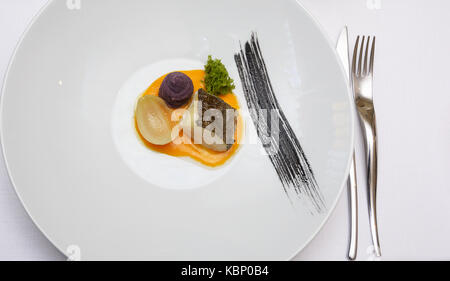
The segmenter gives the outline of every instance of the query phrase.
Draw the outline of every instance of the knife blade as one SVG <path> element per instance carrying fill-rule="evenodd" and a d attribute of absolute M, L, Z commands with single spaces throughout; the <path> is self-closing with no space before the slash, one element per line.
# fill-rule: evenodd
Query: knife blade
<path fill-rule="evenodd" d="M 341 61 L 343 65 L 346 75 L 347 79 L 350 80 L 350 59 L 349 55 L 348 34 L 348 29 L 349 28 L 345 27 L 344 28 L 341 32 L 338 39 L 337 44 L 336 50 Z"/>
<path fill-rule="evenodd" d="M 350 237 L 348 255 L 349 260 L 355 260 L 357 255 L 358 226 L 358 209 L 357 186 L 356 172 L 355 159 L 355 151 L 353 148 L 353 155 L 351 163 L 349 175 L 347 181 L 349 195 L 350 201 L 350 214 L 351 218 L 350 227 Z M 350 76 L 350 59 L 349 55 L 348 34 L 348 29 L 346 25 L 340 35 L 338 39 L 336 50 L 344 68 L 350 88 L 353 92 L 352 82 Z M 354 96 L 352 93 L 352 100 L 354 100 Z"/>

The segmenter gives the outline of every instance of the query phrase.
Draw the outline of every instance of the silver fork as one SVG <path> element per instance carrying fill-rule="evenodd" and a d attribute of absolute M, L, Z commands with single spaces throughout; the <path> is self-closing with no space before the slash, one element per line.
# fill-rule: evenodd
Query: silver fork
<path fill-rule="evenodd" d="M 377 142 L 376 119 L 375 111 L 373 101 L 373 73 L 375 45 L 375 38 L 374 36 L 370 45 L 371 37 L 368 35 L 366 44 L 364 35 L 360 44 L 360 36 L 358 36 L 354 47 L 352 66 L 352 75 L 353 79 L 356 105 L 360 118 L 363 131 L 365 135 L 365 142 L 367 169 L 369 215 L 372 238 L 376 256 L 381 256 L 381 252 L 378 233 L 376 205 L 377 179 Z"/>

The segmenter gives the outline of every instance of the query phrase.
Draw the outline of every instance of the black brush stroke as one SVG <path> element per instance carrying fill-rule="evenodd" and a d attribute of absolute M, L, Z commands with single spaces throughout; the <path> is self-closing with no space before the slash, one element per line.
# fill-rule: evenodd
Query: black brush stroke
<path fill-rule="evenodd" d="M 261 132 L 270 132 L 270 122 L 264 116 L 260 114 L 260 110 L 264 109 L 271 112 L 277 112 L 279 123 L 279 137 L 275 138 L 271 135 L 269 138 L 270 146 L 264 145 L 265 148 L 287 195 L 289 190 L 293 189 L 298 196 L 305 195 L 310 199 L 317 212 L 323 212 L 326 208 L 324 201 L 310 164 L 301 146 L 299 141 L 280 106 L 274 92 L 261 51 L 258 39 L 257 34 L 253 32 L 249 41 L 245 42 L 244 49 L 241 45 L 240 52 L 235 54 L 235 60 L 243 87 L 244 93 L 250 113 L 261 141 L 265 140 L 269 137 Z M 274 147 L 279 147 L 275 154 L 269 149 Z"/>

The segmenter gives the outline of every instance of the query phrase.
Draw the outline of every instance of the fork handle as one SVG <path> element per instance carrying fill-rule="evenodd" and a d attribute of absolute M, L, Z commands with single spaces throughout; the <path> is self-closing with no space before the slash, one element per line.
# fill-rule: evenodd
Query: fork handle
<path fill-rule="evenodd" d="M 366 156 L 367 166 L 368 194 L 369 216 L 372 240 L 376 256 L 381 257 L 381 252 L 379 240 L 377 220 L 376 195 L 377 195 L 377 138 L 376 121 L 375 112 L 372 112 L 369 116 L 365 116 L 365 118 L 362 118 L 365 136 L 365 140 Z"/>

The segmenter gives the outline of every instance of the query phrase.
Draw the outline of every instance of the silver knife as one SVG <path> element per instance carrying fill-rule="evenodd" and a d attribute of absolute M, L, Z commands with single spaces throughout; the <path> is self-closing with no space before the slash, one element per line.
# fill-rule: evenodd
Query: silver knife
<path fill-rule="evenodd" d="M 358 226 L 358 209 L 357 186 L 356 174 L 355 157 L 355 152 L 353 148 L 353 157 L 351 162 L 350 173 L 348 177 L 347 182 L 349 192 L 350 204 L 351 223 L 350 232 L 350 238 L 348 256 L 349 260 L 355 260 L 357 255 Z M 344 67 L 350 88 L 352 89 L 352 82 L 350 76 L 350 60 L 349 56 L 348 33 L 348 29 L 346 25 L 340 35 L 338 40 L 336 49 L 339 57 Z"/>

